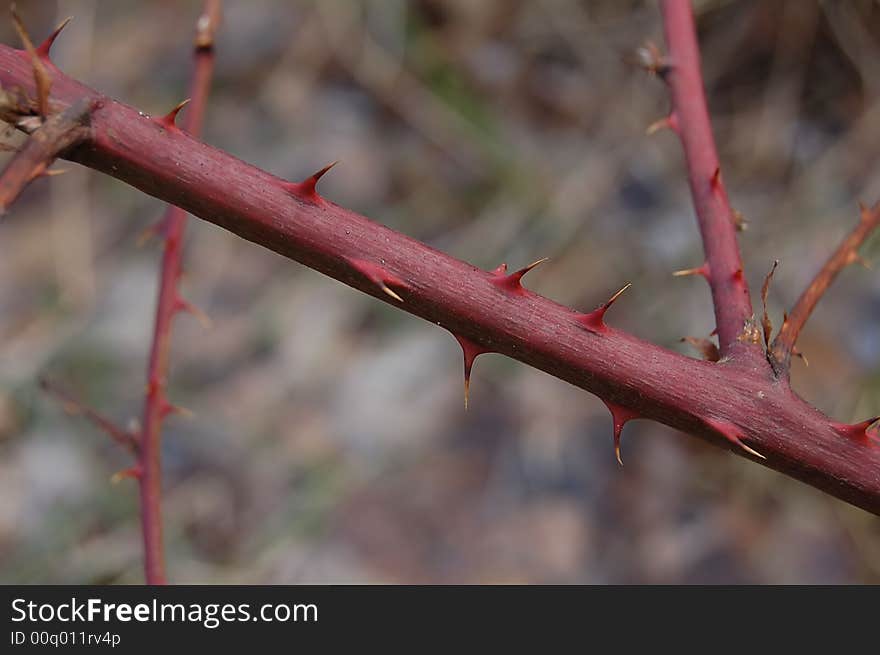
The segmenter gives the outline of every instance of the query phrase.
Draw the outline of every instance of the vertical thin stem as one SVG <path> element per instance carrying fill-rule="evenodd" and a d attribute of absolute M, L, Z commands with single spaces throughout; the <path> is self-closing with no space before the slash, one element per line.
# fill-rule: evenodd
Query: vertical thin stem
<path fill-rule="evenodd" d="M 743 338 L 744 328 L 753 316 L 751 299 L 736 238 L 736 229 L 732 211 L 722 179 L 705 96 L 693 13 L 690 0 L 663 0 L 660 4 L 669 55 L 662 73 L 671 93 L 676 130 L 680 136 L 686 160 L 689 184 L 708 266 L 707 277 L 711 287 L 721 355 L 763 357 L 763 352 L 750 337 Z"/>
<path fill-rule="evenodd" d="M 141 522 L 143 535 L 145 576 L 147 584 L 162 584 L 166 583 L 161 513 L 161 421 L 174 408 L 168 401 L 165 388 L 168 370 L 171 324 L 174 314 L 188 306 L 180 298 L 177 287 L 182 265 L 182 245 L 187 213 L 176 206 L 169 206 L 161 223 L 165 239 L 152 344 L 149 359 L 141 438 L 140 462 L 141 468 L 140 489 Z M 197 24 L 194 55 L 195 68 L 191 84 L 191 103 L 183 124 L 184 129 L 195 136 L 199 134 L 214 67 L 213 35 L 219 18 L 219 0 L 207 0 Z"/>

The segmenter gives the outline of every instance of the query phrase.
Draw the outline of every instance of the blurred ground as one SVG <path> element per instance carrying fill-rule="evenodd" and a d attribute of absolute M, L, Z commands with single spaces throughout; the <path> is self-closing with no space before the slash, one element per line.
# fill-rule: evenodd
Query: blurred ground
<path fill-rule="evenodd" d="M 658 425 L 638 421 L 624 430 L 622 470 L 614 462 L 608 413 L 597 398 L 497 355 L 479 359 L 471 386 L 471 411 L 462 411 L 460 352 L 450 335 L 201 221 L 190 222 L 184 293 L 215 319 L 208 333 L 186 316 L 176 322 L 170 397 L 197 412 L 194 420 L 170 419 L 165 432 L 166 527 L 170 579 L 180 583 L 479 582 L 631 583 L 832 583 L 880 581 L 880 521 L 796 482 Z M 484 268 L 553 258 L 529 276 L 530 288 L 571 306 L 591 308 L 628 280 L 635 286 L 614 308 L 614 324 L 675 350 L 683 335 L 706 336 L 714 326 L 708 290 L 700 280 L 671 278 L 671 271 L 700 263 L 701 251 L 677 143 L 669 133 L 643 134 L 668 108 L 664 87 L 626 62 L 645 40 L 663 41 L 655 3 L 559 0 L 227 2 L 204 140 L 277 174 L 298 180 L 336 158 L 343 162 L 322 181 L 324 195 Z M 135 484 L 108 481 L 127 461 L 105 438 L 40 394 L 35 377 L 47 371 L 122 423 L 139 414 L 160 250 L 135 247 L 137 235 L 163 211 L 161 203 L 117 182 L 68 163 L 69 174 L 33 184 L 0 227 L 0 581 L 132 583 L 142 578 Z M 775 259 L 782 260 L 770 295 L 775 323 L 857 217 L 856 201 L 880 199 L 880 6 L 873 2 L 792 2 L 697 2 L 704 66 L 724 173 L 733 202 L 750 223 L 740 238 L 753 290 Z M 76 17 L 56 44 L 55 61 L 68 73 L 151 114 L 165 112 L 187 93 L 192 28 L 200 2 L 18 2 L 38 40 L 67 14 Z M 795 363 L 794 380 L 801 393 L 840 421 L 880 414 L 880 275 L 855 267 L 843 272 L 799 342 L 811 365 Z M 2 42 L 19 45 L 6 19 L 1 19 Z M 878 262 L 876 238 L 863 252 Z"/>

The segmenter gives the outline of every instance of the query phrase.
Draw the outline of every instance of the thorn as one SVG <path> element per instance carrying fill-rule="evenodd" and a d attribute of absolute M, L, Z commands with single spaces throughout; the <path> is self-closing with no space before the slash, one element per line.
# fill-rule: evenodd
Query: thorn
<path fill-rule="evenodd" d="M 50 51 L 57 37 L 73 18 L 73 16 L 69 16 L 61 22 L 49 36 L 45 39 L 41 45 L 37 47 L 35 51 L 38 56 L 45 60 L 50 61 Z"/>
<path fill-rule="evenodd" d="M 191 101 L 187 98 L 174 107 L 169 113 L 162 117 L 154 120 L 166 129 L 173 130 L 180 130 L 176 124 L 176 119 L 180 111 Z"/>
<path fill-rule="evenodd" d="M 66 173 L 70 169 L 47 169 L 48 163 L 40 163 L 35 167 L 30 176 L 30 180 L 31 182 L 37 179 L 53 177 Z"/>
<path fill-rule="evenodd" d="M 140 465 L 134 465 L 136 466 L 121 470 L 113 474 L 110 479 L 112 484 L 117 484 L 127 478 L 138 480 L 142 477 L 142 469 Z"/>
<path fill-rule="evenodd" d="M 550 259 L 546 257 L 533 262 L 527 266 L 512 273 L 506 275 L 507 265 L 503 263 L 491 273 L 493 277 L 489 280 L 494 284 L 512 293 L 523 295 L 528 291 L 522 286 L 521 281 L 524 275 L 539 265 Z"/>
<path fill-rule="evenodd" d="M 767 310 L 767 300 L 770 284 L 776 269 L 779 264 L 779 260 L 775 260 L 770 270 L 764 280 L 761 291 L 761 298 L 763 309 L 762 324 L 764 341 L 766 348 L 770 349 L 770 342 L 773 326 Z"/>
<path fill-rule="evenodd" d="M 162 413 L 163 418 L 171 414 L 175 414 L 188 419 L 194 418 L 195 413 L 187 408 L 164 401 L 162 407 Z"/>
<path fill-rule="evenodd" d="M 195 305 L 178 297 L 175 303 L 175 310 L 177 311 L 189 313 L 200 323 L 203 328 L 210 329 L 213 327 L 213 322 L 207 314 Z"/>
<path fill-rule="evenodd" d="M 365 260 L 355 259 L 350 259 L 349 262 L 353 268 L 380 288 L 385 294 L 399 302 L 403 303 L 405 301 L 394 291 L 387 285 L 391 285 L 402 288 L 408 289 L 409 285 L 389 272 L 381 266 Z"/>
<path fill-rule="evenodd" d="M 791 354 L 801 359 L 806 367 L 809 367 L 809 362 L 806 356 L 795 347 L 793 347 Z"/>
<path fill-rule="evenodd" d="M 708 262 L 704 262 L 700 267 L 679 270 L 672 273 L 673 277 L 682 277 L 696 275 L 701 276 L 708 280 L 710 277 L 710 268 Z"/>
<path fill-rule="evenodd" d="M 766 457 L 756 451 L 748 446 L 741 440 L 742 434 L 741 430 L 730 422 L 706 417 L 705 421 L 712 429 L 723 436 L 730 442 L 752 455 L 766 461 Z"/>
<path fill-rule="evenodd" d="M 847 257 L 847 265 L 857 263 L 867 270 L 872 270 L 872 264 L 862 256 L 855 250 L 852 250 Z"/>
<path fill-rule="evenodd" d="M 32 182 L 37 179 L 43 177 L 43 176 L 47 169 L 48 163 L 46 162 L 39 162 L 30 173 L 28 178 L 28 182 Z"/>
<path fill-rule="evenodd" d="M 852 424 L 847 424 L 837 423 L 833 424 L 835 431 L 842 436 L 848 438 L 868 442 L 877 441 L 877 434 L 878 430 L 870 430 L 870 428 L 880 420 L 880 415 L 858 423 Z"/>
<path fill-rule="evenodd" d="M 620 450 L 620 441 L 623 427 L 628 421 L 642 417 L 639 413 L 617 404 L 603 399 L 603 401 L 608 408 L 612 416 L 613 426 L 613 432 L 615 455 L 620 466 L 623 466 Z"/>
<path fill-rule="evenodd" d="M 386 294 L 399 302 L 404 303 L 403 299 L 383 282 L 378 282 L 379 285 L 383 292 L 387 293 Z"/>
<path fill-rule="evenodd" d="M 674 111 L 668 115 L 652 123 L 646 130 L 645 134 L 650 136 L 663 129 L 668 129 L 676 133 L 679 133 L 679 126 L 677 117 Z"/>
<path fill-rule="evenodd" d="M 453 335 L 456 339 L 461 347 L 463 353 L 464 369 L 464 407 L 466 412 L 468 408 L 469 396 L 469 386 L 472 368 L 474 361 L 478 355 L 490 352 L 491 351 L 466 338 L 453 333 Z"/>
<path fill-rule="evenodd" d="M 340 160 L 336 160 L 313 174 L 301 182 L 292 182 L 284 183 L 285 188 L 291 193 L 301 198 L 317 204 L 323 201 L 323 198 L 317 193 L 316 189 L 318 181 L 332 168 L 338 164 Z"/>
<path fill-rule="evenodd" d="M 713 362 L 716 362 L 720 360 L 720 353 L 718 347 L 715 343 L 708 339 L 687 336 L 681 338 L 680 342 L 686 342 L 700 352 L 705 360 Z"/>
<path fill-rule="evenodd" d="M 49 111 L 48 95 L 51 84 L 51 79 L 18 13 L 14 2 L 10 7 L 14 26 L 25 48 L 31 59 L 34 78 L 37 94 L 37 103 L 39 115 L 44 118 L 48 115 Z"/>
<path fill-rule="evenodd" d="M 604 316 L 607 311 L 614 303 L 627 289 L 631 287 L 631 283 L 628 283 L 614 294 L 601 306 L 589 313 L 583 314 L 577 314 L 575 320 L 592 332 L 598 334 L 603 334 L 608 332 L 608 328 L 604 321 Z"/>

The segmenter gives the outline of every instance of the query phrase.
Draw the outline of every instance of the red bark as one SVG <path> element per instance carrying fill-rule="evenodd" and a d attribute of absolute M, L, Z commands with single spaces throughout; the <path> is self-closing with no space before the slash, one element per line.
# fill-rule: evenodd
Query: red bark
<path fill-rule="evenodd" d="M 751 299 L 737 242 L 734 216 L 723 181 L 705 98 L 698 47 L 690 0 L 663 0 L 661 8 L 669 55 L 654 69 L 669 85 L 673 108 L 671 124 L 681 140 L 687 164 L 689 186 L 704 247 L 706 264 L 698 270 L 710 283 L 715 314 L 721 356 L 733 355 L 754 361 L 763 359 L 762 349 L 750 340 L 741 338 L 746 322 L 753 316 Z"/>
<path fill-rule="evenodd" d="M 146 584 L 162 584 L 166 583 L 161 511 L 162 468 L 161 463 L 161 432 L 163 419 L 176 408 L 168 400 L 166 390 L 170 350 L 171 324 L 176 313 L 189 310 L 191 306 L 179 296 L 178 283 L 182 270 L 183 239 L 187 216 L 185 210 L 170 204 L 161 223 L 161 233 L 164 237 L 164 249 L 159 278 L 159 286 L 153 337 L 149 356 L 139 453 L 141 522 L 144 547 L 144 563 Z M 194 69 L 190 92 L 190 99 L 183 126 L 186 131 L 195 137 L 200 133 L 214 66 L 213 35 L 218 18 L 219 2 L 208 0 L 202 14 L 206 19 L 199 19 L 194 44 Z M 187 102 L 183 102 L 158 121 L 164 131 L 170 133 L 181 132 L 175 122 L 178 114 Z"/>
<path fill-rule="evenodd" d="M 388 303 L 441 326 L 483 350 L 505 354 L 600 396 L 607 403 L 696 435 L 803 481 L 880 515 L 880 450 L 868 439 L 851 438 L 841 426 L 797 397 L 785 382 L 774 375 L 761 350 L 747 346 L 742 350 L 760 354 L 737 357 L 739 320 L 750 304 L 744 282 L 733 286 L 729 279 L 742 277 L 741 271 L 727 270 L 728 281 L 712 288 L 717 300 L 729 297 L 736 311 L 718 310 L 724 327 L 722 342 L 733 357 L 716 363 L 694 360 L 645 342 L 612 327 L 597 333 L 582 326 L 578 313 L 526 289 L 512 291 L 497 282 L 499 276 L 449 256 L 322 198 L 320 203 L 283 180 L 202 143 L 183 132 L 166 129 L 133 108 L 105 97 L 53 69 L 51 101 L 59 110 L 84 97 L 103 100 L 103 105 L 92 114 L 90 140 L 69 154 L 70 158 L 107 174 Z M 26 53 L 0 45 L 0 83 L 4 88 L 21 87 L 33 94 L 33 81 Z M 736 266 L 727 229 L 717 219 L 703 228 L 708 250 L 717 233 L 724 253 L 717 257 L 731 270 Z M 712 171 L 698 191 L 714 216 L 723 216 L 726 199 L 719 196 L 720 181 Z M 364 262 L 382 273 L 382 280 L 397 280 L 394 298 L 372 276 L 363 274 Z M 767 459 L 754 456 L 741 446 L 746 445 Z M 714 147 L 704 168 L 711 168 Z"/>

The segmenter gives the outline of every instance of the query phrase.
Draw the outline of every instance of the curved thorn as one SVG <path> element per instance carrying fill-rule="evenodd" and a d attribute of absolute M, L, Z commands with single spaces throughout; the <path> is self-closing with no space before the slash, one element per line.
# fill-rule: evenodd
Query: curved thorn
<path fill-rule="evenodd" d="M 712 429 L 724 437 L 729 441 L 746 452 L 762 460 L 766 460 L 765 456 L 745 444 L 741 439 L 742 434 L 739 428 L 733 424 L 722 420 L 707 418 L 705 421 Z"/>
<path fill-rule="evenodd" d="M 795 347 L 792 347 L 792 355 L 801 359 L 806 367 L 809 367 L 809 361 L 806 356 Z"/>
<path fill-rule="evenodd" d="M 318 171 L 313 174 L 309 179 L 315 181 L 315 183 L 329 171 L 339 163 L 339 160 L 335 160 Z"/>
<path fill-rule="evenodd" d="M 156 119 L 156 121 L 168 129 L 179 129 L 176 124 L 176 119 L 180 111 L 191 101 L 187 98 L 174 107 L 168 114 L 160 118 Z"/>
<path fill-rule="evenodd" d="M 629 421 L 640 417 L 639 413 L 610 401 L 602 399 L 612 415 L 614 444 L 615 454 L 619 465 L 623 466 L 620 450 L 620 443 L 623 426 Z"/>
<path fill-rule="evenodd" d="M 162 415 L 165 417 L 171 414 L 176 414 L 184 418 L 190 419 L 194 417 L 195 413 L 188 408 L 165 401 L 162 407 Z"/>
<path fill-rule="evenodd" d="M 209 316 L 205 312 L 195 305 L 183 299 L 178 297 L 175 304 L 175 310 L 188 313 L 194 317 L 200 323 L 203 328 L 208 329 L 213 328 L 213 323 Z"/>
<path fill-rule="evenodd" d="M 526 290 L 521 283 L 523 276 L 536 267 L 550 259 L 546 257 L 535 261 L 523 268 L 509 274 L 504 275 L 507 269 L 506 263 L 501 265 L 492 272 L 491 282 L 504 289 L 510 292 L 518 294 L 525 294 Z"/>
<path fill-rule="evenodd" d="M 44 40 L 42 44 L 35 49 L 36 54 L 43 59 L 48 60 L 50 59 L 50 51 L 55 41 L 61 32 L 69 23 L 73 18 L 73 16 L 69 16 L 61 22 L 49 36 Z"/>
<path fill-rule="evenodd" d="M 614 294 L 609 299 L 602 307 L 607 310 L 622 294 L 632 286 L 632 283 L 628 282 L 620 289 Z"/>
<path fill-rule="evenodd" d="M 511 275 L 518 275 L 520 278 L 533 269 L 539 265 L 548 261 L 549 261 L 549 257 L 545 257 L 540 259 L 533 262 L 525 267 L 514 273 Z"/>
<path fill-rule="evenodd" d="M 870 433 L 878 431 L 869 429 L 880 421 L 880 416 L 876 416 L 854 424 L 846 424 L 838 423 L 834 425 L 835 430 L 842 436 L 853 439 L 862 440 L 870 440 L 876 437 Z"/>
<path fill-rule="evenodd" d="M 384 267 L 365 260 L 355 259 L 353 258 L 349 260 L 350 265 L 363 276 L 369 280 L 388 296 L 399 302 L 404 303 L 404 299 L 388 286 L 390 285 L 405 289 L 410 288 L 408 284 L 399 278 L 387 271 Z"/>
<path fill-rule="evenodd" d="M 632 286 L 632 283 L 627 283 L 607 300 L 604 304 L 591 312 L 577 315 L 576 320 L 587 329 L 592 332 L 598 334 L 603 334 L 607 332 L 609 328 L 604 321 L 604 316 L 607 311 L 624 292 Z"/>
<path fill-rule="evenodd" d="M 663 129 L 668 129 L 676 133 L 679 133 L 678 119 L 674 111 L 668 115 L 662 118 L 649 125 L 645 133 L 649 136 Z"/>
<path fill-rule="evenodd" d="M 389 287 L 387 285 L 384 281 L 380 281 L 378 284 L 382 291 L 392 298 L 402 303 L 404 302 L 402 298 L 395 292 Z"/>
<path fill-rule="evenodd" d="M 317 192 L 317 185 L 319 180 L 331 169 L 340 162 L 337 160 L 319 170 L 307 178 L 300 182 L 295 182 L 285 183 L 284 185 L 292 194 L 316 203 L 324 200 Z"/>
<path fill-rule="evenodd" d="M 112 484 L 117 484 L 127 478 L 138 480 L 142 477 L 142 469 L 140 465 L 134 465 L 136 466 L 121 470 L 113 474 L 110 479 Z"/>
<path fill-rule="evenodd" d="M 696 275 L 700 275 L 708 280 L 710 275 L 710 270 L 708 262 L 704 262 L 701 266 L 693 268 L 679 270 L 672 273 L 673 277 L 682 277 Z"/>
<path fill-rule="evenodd" d="M 464 408 L 466 412 L 469 404 L 469 388 L 470 380 L 473 364 L 477 356 L 491 351 L 466 338 L 453 333 L 453 335 L 458 342 L 462 350 L 464 366 Z"/>

